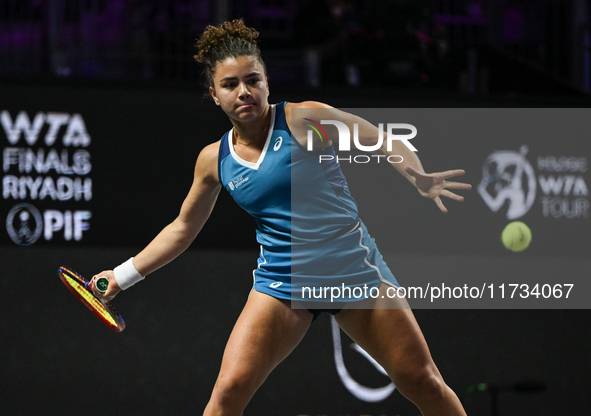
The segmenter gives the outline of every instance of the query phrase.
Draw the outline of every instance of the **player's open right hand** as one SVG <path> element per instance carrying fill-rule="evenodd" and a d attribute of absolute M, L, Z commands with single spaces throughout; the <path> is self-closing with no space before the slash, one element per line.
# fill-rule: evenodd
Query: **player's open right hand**
<path fill-rule="evenodd" d="M 448 179 L 459 176 L 464 175 L 465 171 L 461 169 L 451 170 L 428 174 L 419 172 L 410 166 L 406 166 L 405 171 L 415 179 L 415 185 L 422 196 L 433 199 L 439 208 L 444 213 L 449 212 L 441 200 L 441 195 L 461 203 L 465 198 L 447 189 L 462 190 L 469 190 L 473 187 L 469 184 L 451 181 L 448 181 Z"/>

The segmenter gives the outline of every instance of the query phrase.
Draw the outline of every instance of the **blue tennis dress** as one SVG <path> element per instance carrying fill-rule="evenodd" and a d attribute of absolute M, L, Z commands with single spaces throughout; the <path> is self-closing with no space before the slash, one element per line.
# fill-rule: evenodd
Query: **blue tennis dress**
<path fill-rule="evenodd" d="M 271 106 L 271 123 L 268 136 L 258 161 L 254 163 L 243 160 L 236 153 L 233 147 L 231 130 L 222 137 L 219 149 L 218 170 L 220 182 L 239 205 L 256 219 L 256 237 L 261 249 L 257 268 L 253 271 L 254 289 L 277 298 L 298 301 L 324 301 L 327 293 L 326 288 L 347 288 L 338 299 L 331 297 L 330 302 L 348 302 L 365 299 L 360 294 L 385 282 L 393 286 L 399 286 L 358 215 L 356 202 L 351 195 L 337 159 L 319 161 L 319 154 L 335 155 L 332 147 L 308 151 L 293 139 L 285 118 L 285 102 Z"/>

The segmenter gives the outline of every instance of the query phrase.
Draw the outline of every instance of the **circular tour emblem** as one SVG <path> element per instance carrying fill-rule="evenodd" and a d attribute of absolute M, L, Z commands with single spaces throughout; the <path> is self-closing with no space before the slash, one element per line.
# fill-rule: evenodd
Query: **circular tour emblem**
<path fill-rule="evenodd" d="M 43 222 L 41 214 L 37 208 L 28 203 L 21 203 L 16 205 L 9 211 L 6 222 L 6 229 L 11 239 L 17 244 L 23 246 L 27 246 L 36 242 L 39 238 L 42 232 L 43 226 Z"/>

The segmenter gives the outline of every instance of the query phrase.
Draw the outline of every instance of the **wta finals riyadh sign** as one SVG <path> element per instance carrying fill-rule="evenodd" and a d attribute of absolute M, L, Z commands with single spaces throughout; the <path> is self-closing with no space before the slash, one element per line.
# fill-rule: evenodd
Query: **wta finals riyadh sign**
<path fill-rule="evenodd" d="M 4 201 L 17 201 L 6 216 L 6 227 L 8 235 L 18 245 L 31 245 L 42 237 L 47 241 L 53 240 L 56 235 L 62 235 L 65 241 L 80 241 L 83 237 L 83 232 L 89 229 L 90 211 L 83 209 L 63 209 L 63 203 L 74 202 L 78 204 L 92 199 L 92 181 L 89 175 L 92 169 L 88 148 L 91 140 L 81 115 L 55 112 L 39 112 L 31 119 L 25 111 L 21 111 L 13 118 L 8 111 L 1 111 L 0 122 L 4 131 L 8 146 L 3 149 L 2 197 Z M 35 205 L 45 205 L 47 209 L 40 211 Z"/>

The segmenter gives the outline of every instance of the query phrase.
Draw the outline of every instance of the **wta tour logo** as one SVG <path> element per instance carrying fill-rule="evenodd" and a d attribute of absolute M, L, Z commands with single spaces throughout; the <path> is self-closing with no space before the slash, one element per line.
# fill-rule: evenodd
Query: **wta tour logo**
<path fill-rule="evenodd" d="M 491 154 L 487 159 L 483 167 L 483 177 L 478 187 L 478 191 L 485 202 L 493 212 L 497 212 L 508 201 L 507 219 L 518 219 L 527 213 L 533 204 L 536 196 L 536 177 L 532 166 L 526 158 L 528 150 L 527 146 L 522 146 L 520 151 L 501 151 Z"/>
<path fill-rule="evenodd" d="M 517 151 L 497 151 L 488 156 L 483 166 L 483 176 L 478 188 L 479 193 L 488 207 L 494 212 L 498 212 L 503 206 L 507 205 L 506 219 L 512 220 L 522 217 L 529 212 L 536 200 L 536 193 L 542 193 L 538 200 L 541 205 L 543 216 L 549 218 L 588 219 L 591 204 L 588 199 L 589 192 L 584 175 L 588 169 L 588 159 L 584 156 L 558 156 L 550 155 L 537 157 L 537 174 L 527 157 L 528 147 L 524 145 Z"/>

